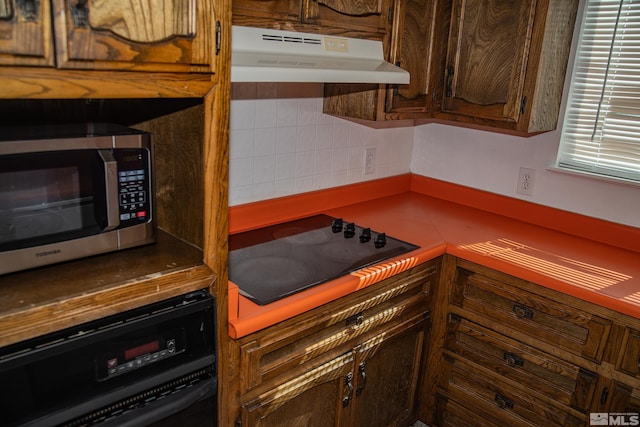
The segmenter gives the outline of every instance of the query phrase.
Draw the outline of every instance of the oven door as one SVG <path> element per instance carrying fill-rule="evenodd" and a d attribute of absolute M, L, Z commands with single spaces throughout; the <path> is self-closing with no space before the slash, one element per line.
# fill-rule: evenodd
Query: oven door
<path fill-rule="evenodd" d="M 98 424 L 106 426 L 146 426 L 171 417 L 198 417 L 207 426 L 215 425 L 217 388 L 215 332 L 215 301 L 209 293 L 202 290 L 23 342 L 0 348 L 0 381 L 8 391 L 0 400 L 0 425 L 9 427 L 26 426 L 84 426 Z M 187 421 L 185 425 L 198 425 Z"/>

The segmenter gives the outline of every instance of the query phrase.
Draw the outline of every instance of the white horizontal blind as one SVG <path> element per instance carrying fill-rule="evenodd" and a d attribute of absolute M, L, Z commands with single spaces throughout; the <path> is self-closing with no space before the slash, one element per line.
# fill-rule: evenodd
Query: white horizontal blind
<path fill-rule="evenodd" d="M 588 0 L 586 7 L 562 136 L 558 157 L 558 167 L 640 181 L 640 0 Z"/>

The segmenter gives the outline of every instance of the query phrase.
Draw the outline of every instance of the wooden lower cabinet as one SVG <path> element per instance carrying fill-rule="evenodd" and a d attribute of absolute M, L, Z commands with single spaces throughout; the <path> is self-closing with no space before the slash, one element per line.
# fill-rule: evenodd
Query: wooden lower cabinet
<path fill-rule="evenodd" d="M 640 416 L 640 320 L 458 258 L 445 255 L 441 275 L 443 279 L 434 297 L 431 351 L 429 357 L 431 374 L 426 376 L 435 383 L 428 408 L 419 409 L 424 421 L 432 427 L 457 426 L 589 426 L 593 416 L 614 416 L 613 425 L 627 425 L 625 416 Z"/>
<path fill-rule="evenodd" d="M 274 427 L 311 426 L 323 427 L 342 426 L 382 427 L 406 425 L 412 419 L 416 402 L 416 392 L 425 333 L 426 317 L 419 316 L 375 336 L 346 353 L 304 373 L 292 380 L 276 386 L 243 405 L 242 412 L 242 426 Z"/>
<path fill-rule="evenodd" d="M 359 426 L 368 427 L 406 426 L 415 421 L 420 395 L 419 391 L 429 335 L 432 283 L 438 283 L 440 258 L 398 274 L 341 299 L 243 338 L 236 341 L 239 361 L 237 425 L 255 427 Z"/>

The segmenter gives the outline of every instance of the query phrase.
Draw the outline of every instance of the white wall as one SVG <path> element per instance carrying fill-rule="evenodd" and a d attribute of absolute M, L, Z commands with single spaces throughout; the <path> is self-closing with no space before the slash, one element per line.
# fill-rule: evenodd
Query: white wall
<path fill-rule="evenodd" d="M 250 84 L 233 84 L 231 105 L 229 201 L 231 206 L 240 204 L 407 173 L 410 167 L 414 131 L 412 127 L 378 130 L 322 114 L 323 84 Z M 366 148 L 376 148 L 375 173 L 365 175 L 364 166 Z"/>
<path fill-rule="evenodd" d="M 640 227 L 640 187 L 611 182 L 547 170 L 554 164 L 560 135 L 559 130 L 528 138 L 524 138 L 437 124 L 428 124 L 415 129 L 414 149 L 411 164 L 411 172 L 418 174 L 541 204 L 633 226 Z M 525 196 L 517 193 L 519 167 L 535 168 L 536 174 L 533 196 Z"/>

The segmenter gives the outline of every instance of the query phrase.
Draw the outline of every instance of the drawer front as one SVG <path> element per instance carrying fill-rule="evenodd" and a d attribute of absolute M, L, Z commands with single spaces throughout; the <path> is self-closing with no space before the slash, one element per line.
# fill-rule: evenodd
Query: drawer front
<path fill-rule="evenodd" d="M 585 425 L 587 415 L 578 415 L 555 405 L 537 398 L 530 393 L 528 387 L 513 387 L 488 375 L 484 375 L 479 371 L 477 366 L 454 357 L 449 357 L 445 355 L 442 374 L 439 380 L 439 386 L 444 395 L 478 414 L 486 413 L 488 417 L 505 420 L 503 425 L 516 426 L 528 426 L 535 425 L 540 427 Z"/>
<path fill-rule="evenodd" d="M 448 351 L 480 365 L 529 389 L 586 413 L 595 393 L 598 378 L 596 374 L 568 363 L 560 359 L 490 330 L 461 317 L 449 315 L 445 346 Z"/>
<path fill-rule="evenodd" d="M 548 348 L 564 350 L 593 361 L 600 363 L 611 327 L 611 321 L 599 317 L 565 303 L 556 302 L 514 286 L 517 281 L 507 284 L 486 276 L 463 269 L 458 269 L 455 282 L 452 288 L 451 303 L 455 306 L 462 308 L 462 314 L 472 313 L 471 318 L 478 318 L 475 314 L 484 317 L 492 328 L 509 335 L 520 333 L 537 341 L 548 344 Z"/>
<path fill-rule="evenodd" d="M 387 326 L 392 322 L 401 322 L 423 312 L 425 316 L 429 311 L 431 282 L 433 275 L 439 271 L 439 264 L 425 264 L 376 284 L 363 291 L 361 298 L 351 299 L 347 302 L 337 301 L 306 314 L 284 322 L 254 335 L 256 339 L 250 339 L 241 345 L 241 362 L 243 375 L 241 377 L 241 392 L 249 391 L 266 381 L 281 375 L 293 375 L 295 368 L 313 360 L 316 365 L 338 354 L 351 345 L 355 339 L 365 337 Z"/>
<path fill-rule="evenodd" d="M 640 331 L 630 328 L 626 328 L 622 347 L 617 365 L 618 370 L 640 379 Z"/>
<path fill-rule="evenodd" d="M 476 409 L 468 409 L 455 401 L 439 394 L 437 397 L 435 412 L 435 425 L 439 427 L 502 427 L 506 425 L 504 419 L 500 420 L 480 412 Z"/>

